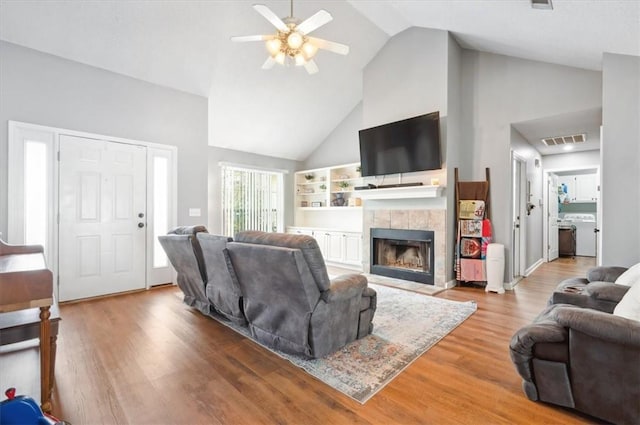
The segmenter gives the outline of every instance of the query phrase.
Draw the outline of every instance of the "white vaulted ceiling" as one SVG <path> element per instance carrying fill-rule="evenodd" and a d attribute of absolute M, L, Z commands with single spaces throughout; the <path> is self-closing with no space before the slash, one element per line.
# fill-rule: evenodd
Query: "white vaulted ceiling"
<path fill-rule="evenodd" d="M 412 25 L 451 31 L 463 47 L 524 58 L 597 70 L 601 68 L 602 52 L 610 52 L 640 56 L 640 0 L 554 0 L 554 10 L 532 10 L 528 0 L 468 0 L 378 1 L 358 0 L 294 1 L 294 15 L 302 20 L 321 9 L 327 9 L 335 19 L 312 35 L 350 45 L 351 53 L 345 57 L 321 51 L 316 59 L 321 72 L 310 77 L 302 68 L 275 68 L 269 71 L 259 69 L 267 56 L 262 43 L 233 43 L 228 39 L 233 35 L 270 34 L 274 28 L 250 7 L 255 3 L 265 4 L 281 17 L 289 15 L 289 2 L 281 0 L 255 1 L 176 0 L 168 1 L 0 0 L 0 39 L 90 65 L 209 98 L 210 130 L 209 145 L 299 160 L 305 159 L 362 99 L 362 70 L 390 37 Z"/>

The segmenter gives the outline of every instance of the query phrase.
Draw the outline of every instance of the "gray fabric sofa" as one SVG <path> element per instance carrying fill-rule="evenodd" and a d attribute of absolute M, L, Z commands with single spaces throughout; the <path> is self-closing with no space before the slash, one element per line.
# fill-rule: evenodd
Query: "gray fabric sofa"
<path fill-rule="evenodd" d="M 614 284 L 615 280 L 628 269 L 624 267 L 611 266 L 609 267 L 596 267 L 589 270 L 585 278 L 572 278 L 562 281 L 558 286 L 549 300 L 549 304 L 560 304 L 564 303 L 584 307 L 591 308 L 610 313 L 612 313 L 615 307 L 629 289 L 629 287 Z"/>
<path fill-rule="evenodd" d="M 246 319 L 243 310 L 243 297 L 239 287 L 228 270 L 226 257 L 224 251 L 228 243 L 232 241 L 232 238 L 204 233 L 198 233 L 196 237 L 201 248 L 204 259 L 205 269 L 207 278 L 205 290 L 207 299 L 211 304 L 216 312 L 221 314 L 234 323 L 242 325 L 246 325 Z"/>
<path fill-rule="evenodd" d="M 249 231 L 237 233 L 234 242 L 228 243 L 226 251 L 230 273 L 234 274 L 243 297 L 245 314 L 253 337 L 263 344 L 288 353 L 298 354 L 313 358 L 322 357 L 335 351 L 348 343 L 371 333 L 373 316 L 376 308 L 376 292 L 368 287 L 366 277 L 359 274 L 342 275 L 330 281 L 322 255 L 315 239 L 309 236 Z"/>
<path fill-rule="evenodd" d="M 600 419 L 617 424 L 640 424 L 640 322 L 611 314 L 612 308 L 621 298 L 619 291 L 626 292 L 626 288 L 616 288 L 612 282 L 622 272 L 617 268 L 596 268 L 589 273 L 586 280 L 564 281 L 552 296 L 551 302 L 533 322 L 519 330 L 513 337 L 510 344 L 511 359 L 523 380 L 523 390 L 529 399 L 572 408 Z M 583 291 L 563 293 L 561 289 L 579 284 L 584 285 Z M 555 300 L 574 301 L 579 305 L 563 304 L 553 304 Z M 563 298 L 555 293 L 568 295 Z"/>
<path fill-rule="evenodd" d="M 196 237 L 197 233 L 207 233 L 206 226 L 183 226 L 170 230 L 167 235 L 159 236 L 159 241 L 177 273 L 177 283 L 184 294 L 184 302 L 188 305 L 194 307 L 204 314 L 209 314 L 211 305 L 206 296 L 205 289 L 205 283 L 207 279 L 202 251 Z"/>
<path fill-rule="evenodd" d="M 242 296 L 237 285 L 232 279 L 227 267 L 226 260 L 223 252 L 231 238 L 209 234 L 204 226 L 179 227 L 170 231 L 167 235 L 160 236 L 159 240 L 171 263 L 177 272 L 177 282 L 184 295 L 184 303 L 197 309 L 205 315 L 209 315 L 213 312 L 220 314 L 236 324 L 247 324 L 242 309 Z"/>

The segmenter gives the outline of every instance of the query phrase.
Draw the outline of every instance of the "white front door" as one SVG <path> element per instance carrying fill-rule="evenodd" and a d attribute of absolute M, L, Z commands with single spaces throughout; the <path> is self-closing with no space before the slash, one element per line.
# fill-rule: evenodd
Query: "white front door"
<path fill-rule="evenodd" d="M 60 135 L 59 208 L 59 299 L 65 301 L 145 288 L 146 228 L 146 147 L 72 136 Z"/>
<path fill-rule="evenodd" d="M 552 261 L 558 258 L 559 254 L 559 244 L 558 239 L 559 235 L 558 226 L 558 215 L 559 211 L 558 206 L 558 189 L 559 183 L 558 176 L 554 174 L 549 174 L 547 183 L 548 189 L 547 203 L 548 221 L 548 261 Z"/>

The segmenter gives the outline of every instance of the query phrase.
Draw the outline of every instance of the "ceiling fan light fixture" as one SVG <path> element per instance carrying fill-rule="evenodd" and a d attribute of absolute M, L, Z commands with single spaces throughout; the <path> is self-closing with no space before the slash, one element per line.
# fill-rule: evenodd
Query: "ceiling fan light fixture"
<path fill-rule="evenodd" d="M 278 64 L 283 65 L 284 65 L 286 56 L 284 52 L 283 51 L 279 51 L 274 57 L 274 59 Z"/>
<path fill-rule="evenodd" d="M 320 10 L 302 22 L 293 17 L 293 0 L 291 0 L 291 16 L 281 19 L 266 6 L 258 4 L 252 7 L 275 27 L 277 32 L 271 35 L 262 35 L 231 37 L 232 41 L 240 42 L 251 41 L 265 41 L 265 46 L 270 55 L 261 68 L 266 69 L 271 69 L 275 63 L 286 66 L 294 64 L 298 66 L 304 66 L 309 74 L 314 74 L 318 72 L 318 67 L 313 59 L 320 48 L 337 54 L 346 55 L 350 51 L 348 46 L 330 41 L 309 36 L 309 34 L 334 19 L 327 10 Z"/>
<path fill-rule="evenodd" d="M 308 41 L 302 45 L 302 52 L 304 55 L 306 60 L 313 58 L 316 54 L 318 50 L 318 49 L 315 45 Z"/>
<path fill-rule="evenodd" d="M 297 53 L 294 57 L 296 66 L 301 66 L 305 64 L 306 62 L 306 60 L 302 53 Z"/>
<path fill-rule="evenodd" d="M 282 43 L 280 39 L 276 38 L 269 40 L 265 43 L 268 51 L 271 55 L 272 56 L 274 56 L 280 51 Z"/>
<path fill-rule="evenodd" d="M 304 39 L 302 35 L 296 31 L 292 31 L 287 37 L 287 44 L 290 49 L 296 50 L 300 48 L 303 44 L 304 43 Z"/>

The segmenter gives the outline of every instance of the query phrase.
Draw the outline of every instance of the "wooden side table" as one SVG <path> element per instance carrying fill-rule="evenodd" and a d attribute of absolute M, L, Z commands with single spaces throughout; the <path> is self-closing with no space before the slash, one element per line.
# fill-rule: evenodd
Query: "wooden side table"
<path fill-rule="evenodd" d="M 34 308 L 5 313 L 0 313 L 0 346 L 8 345 L 40 338 L 40 332 L 41 324 L 39 308 Z M 57 347 L 57 338 L 58 334 L 60 317 L 58 305 L 55 301 L 51 307 L 50 326 L 49 353 L 49 362 L 50 366 L 48 394 L 47 399 L 51 398 L 53 388 L 55 372 L 55 363 Z"/>
<path fill-rule="evenodd" d="M 41 409 L 49 414 L 51 410 L 51 323 L 50 319 L 53 302 L 53 280 L 51 271 L 47 269 L 42 247 L 36 246 L 17 246 L 7 245 L 0 241 L 0 313 L 9 313 L 27 309 L 39 308 L 40 367 L 41 383 Z"/>

